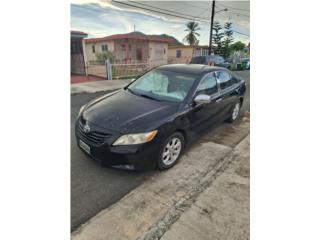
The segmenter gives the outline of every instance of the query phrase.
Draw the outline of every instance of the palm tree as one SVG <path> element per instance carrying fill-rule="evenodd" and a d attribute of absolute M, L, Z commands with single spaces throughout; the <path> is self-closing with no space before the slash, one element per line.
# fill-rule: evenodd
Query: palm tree
<path fill-rule="evenodd" d="M 197 36 L 200 36 L 200 34 L 195 31 L 201 30 L 198 24 L 199 23 L 193 22 L 188 22 L 186 25 L 187 29 L 184 30 L 190 32 L 185 36 L 183 40 L 189 44 L 190 46 L 194 46 L 198 41 Z"/>

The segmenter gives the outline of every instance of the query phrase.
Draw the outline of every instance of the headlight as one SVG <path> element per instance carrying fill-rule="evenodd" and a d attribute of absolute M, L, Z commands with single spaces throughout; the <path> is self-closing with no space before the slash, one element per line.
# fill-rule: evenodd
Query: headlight
<path fill-rule="evenodd" d="M 80 108 L 77 118 L 79 118 L 80 117 L 85 107 L 85 105 L 84 105 Z"/>
<path fill-rule="evenodd" d="M 113 144 L 114 145 L 129 145 L 145 143 L 150 141 L 156 136 L 157 132 L 157 130 L 152 131 L 147 133 L 143 133 L 131 134 L 124 135 L 118 138 Z"/>

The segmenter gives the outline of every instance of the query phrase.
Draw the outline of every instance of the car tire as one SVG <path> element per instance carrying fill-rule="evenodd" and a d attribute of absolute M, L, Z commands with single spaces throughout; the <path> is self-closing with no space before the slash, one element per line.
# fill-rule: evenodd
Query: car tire
<path fill-rule="evenodd" d="M 227 121 L 230 123 L 232 123 L 237 120 L 240 114 L 241 105 L 242 105 L 240 100 L 238 100 L 233 106 L 229 117 Z"/>
<path fill-rule="evenodd" d="M 177 163 L 182 154 L 185 145 L 185 141 L 184 137 L 181 133 L 177 132 L 175 132 L 175 133 L 166 138 L 166 139 L 163 143 L 159 153 L 157 164 L 158 169 L 163 170 L 171 168 L 171 167 Z"/>

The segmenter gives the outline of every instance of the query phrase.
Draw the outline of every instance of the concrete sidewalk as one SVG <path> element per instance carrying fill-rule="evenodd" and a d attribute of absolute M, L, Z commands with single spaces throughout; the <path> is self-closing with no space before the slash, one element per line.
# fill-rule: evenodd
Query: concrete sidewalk
<path fill-rule="evenodd" d="M 200 239 L 204 240 L 221 239 L 238 239 L 250 239 L 250 183 L 249 138 L 249 136 L 236 147 L 234 154 L 234 159 L 226 171 L 221 174 L 198 198 L 187 211 L 183 213 L 180 217 L 161 238 L 163 240 L 176 240 L 180 239 L 187 240 Z"/>
<path fill-rule="evenodd" d="M 106 91 L 115 90 L 123 87 L 130 83 L 130 79 L 128 80 L 105 80 L 89 82 L 81 83 L 71 84 L 71 94 L 84 93 L 93 93 L 102 91 Z"/>
<path fill-rule="evenodd" d="M 154 174 L 142 184 L 112 206 L 104 210 L 72 233 L 72 240 L 133 239 L 249 239 L 249 134 L 238 145 L 234 148 L 211 142 L 202 143 L 185 153 L 178 164 L 174 167 L 164 172 L 158 172 Z"/>

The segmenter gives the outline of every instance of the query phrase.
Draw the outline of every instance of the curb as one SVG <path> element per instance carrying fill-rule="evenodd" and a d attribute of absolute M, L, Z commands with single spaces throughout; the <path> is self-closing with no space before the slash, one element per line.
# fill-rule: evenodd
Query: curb
<path fill-rule="evenodd" d="M 94 93 L 106 91 L 112 91 L 117 90 L 124 87 L 130 83 L 130 81 L 126 80 L 106 80 L 104 81 L 88 82 L 84 83 L 72 84 L 70 86 L 70 91 L 71 95 L 79 94 L 84 93 Z"/>

